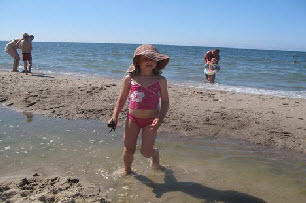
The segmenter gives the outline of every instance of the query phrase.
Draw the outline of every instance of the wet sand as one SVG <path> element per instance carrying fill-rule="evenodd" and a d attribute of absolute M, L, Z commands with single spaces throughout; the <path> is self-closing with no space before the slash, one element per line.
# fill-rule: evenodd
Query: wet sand
<path fill-rule="evenodd" d="M 188 136 L 202 136 L 229 137 L 249 142 L 255 146 L 268 146 L 297 152 L 306 153 L 306 99 L 285 98 L 261 95 L 209 90 L 185 87 L 169 82 L 170 110 L 159 132 L 179 133 Z M 6 106 L 18 111 L 27 111 L 52 117 L 71 119 L 94 119 L 106 122 L 112 114 L 113 108 L 120 92 L 121 80 L 97 77 L 84 77 L 35 74 L 29 75 L 0 71 L 0 101 Z M 119 126 L 123 126 L 127 110 L 127 103 L 120 116 Z"/>

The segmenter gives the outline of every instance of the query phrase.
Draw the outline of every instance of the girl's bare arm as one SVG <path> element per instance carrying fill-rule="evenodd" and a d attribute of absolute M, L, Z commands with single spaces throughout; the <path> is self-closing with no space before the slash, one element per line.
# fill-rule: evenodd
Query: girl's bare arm
<path fill-rule="evenodd" d="M 161 95 L 161 106 L 159 116 L 160 121 L 162 122 L 166 115 L 168 111 L 169 107 L 169 100 L 167 84 L 167 80 L 163 77 L 160 79 Z"/>
<path fill-rule="evenodd" d="M 126 76 L 124 79 L 123 84 L 120 95 L 116 102 L 112 117 L 113 121 L 115 121 L 116 124 L 119 115 L 121 111 L 124 106 L 129 94 L 130 85 L 131 76 Z"/>
<path fill-rule="evenodd" d="M 166 115 L 169 108 L 169 99 L 167 87 L 167 82 L 165 78 L 163 76 L 160 80 L 161 94 L 161 106 L 159 114 L 159 117 L 154 119 L 153 122 L 150 127 L 150 130 L 154 131 L 158 129 L 160 126 L 162 122 Z"/>

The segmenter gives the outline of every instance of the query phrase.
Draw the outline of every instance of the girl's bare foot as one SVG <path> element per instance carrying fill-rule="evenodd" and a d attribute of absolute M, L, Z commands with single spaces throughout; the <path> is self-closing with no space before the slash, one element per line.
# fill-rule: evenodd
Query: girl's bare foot
<path fill-rule="evenodd" d="M 122 175 L 124 176 L 131 175 L 132 172 L 131 169 L 127 170 L 128 169 L 124 169 Z"/>
<path fill-rule="evenodd" d="M 157 149 L 155 149 L 155 154 L 152 158 L 151 163 L 151 167 L 156 169 L 160 167 L 159 158 L 159 150 Z"/>

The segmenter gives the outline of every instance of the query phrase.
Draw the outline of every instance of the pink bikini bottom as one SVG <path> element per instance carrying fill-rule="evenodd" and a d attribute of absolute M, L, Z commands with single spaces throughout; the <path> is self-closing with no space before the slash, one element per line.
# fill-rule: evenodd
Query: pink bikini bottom
<path fill-rule="evenodd" d="M 130 119 L 134 122 L 141 128 L 143 128 L 147 126 L 148 125 L 152 124 L 154 119 L 156 118 L 137 118 L 132 115 L 128 113 L 127 116 Z"/>

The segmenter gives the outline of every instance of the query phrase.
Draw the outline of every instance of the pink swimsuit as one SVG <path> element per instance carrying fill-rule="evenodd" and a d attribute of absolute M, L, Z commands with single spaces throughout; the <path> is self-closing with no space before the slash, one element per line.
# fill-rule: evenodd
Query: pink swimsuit
<path fill-rule="evenodd" d="M 130 97 L 129 108 L 134 109 L 159 109 L 160 89 L 159 79 L 147 86 L 143 86 L 138 83 L 132 79 L 131 78 L 130 85 Z M 132 120 L 141 128 L 142 128 L 152 123 L 155 118 L 151 118 L 145 119 L 141 118 L 137 118 L 130 114 L 127 114 L 128 118 Z"/>
<path fill-rule="evenodd" d="M 130 85 L 130 97 L 129 108 L 134 109 L 157 109 L 159 108 L 160 88 L 159 80 L 157 80 L 151 84 L 147 86 L 142 86 L 132 79 L 131 78 Z"/>

